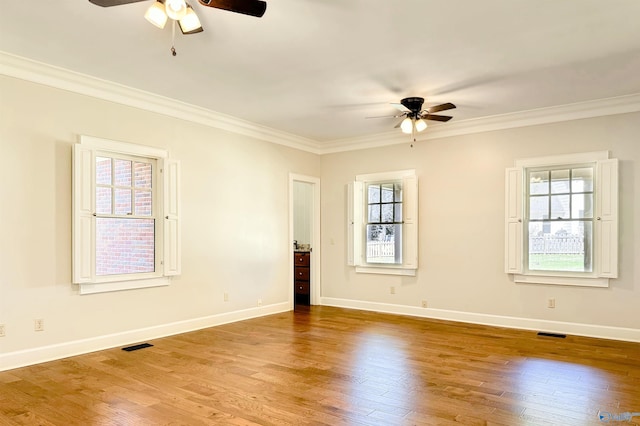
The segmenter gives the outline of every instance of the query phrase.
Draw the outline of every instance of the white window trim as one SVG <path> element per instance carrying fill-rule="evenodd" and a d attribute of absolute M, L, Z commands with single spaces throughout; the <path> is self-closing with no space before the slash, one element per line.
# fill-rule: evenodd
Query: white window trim
<path fill-rule="evenodd" d="M 364 273 L 394 275 L 415 276 L 418 265 L 418 185 L 415 169 L 407 170 L 357 175 L 354 181 L 349 186 L 347 221 L 348 234 L 347 245 L 347 264 L 355 267 L 356 273 Z M 364 196 L 364 189 L 367 182 L 380 182 L 383 181 L 403 181 L 403 263 L 399 265 L 377 265 L 369 264 L 364 261 L 364 225 L 365 221 Z"/>
<path fill-rule="evenodd" d="M 513 275 L 514 281 L 520 283 L 596 287 L 608 287 L 611 278 L 617 278 L 618 244 L 618 159 L 611 159 L 608 151 L 593 152 L 553 156 L 516 160 L 515 167 L 506 169 L 505 188 L 505 272 Z M 590 275 L 561 272 L 524 271 L 524 209 L 525 203 L 524 180 L 526 168 L 578 164 L 582 163 L 596 163 L 595 173 L 596 199 L 594 211 L 594 270 Z"/>
<path fill-rule="evenodd" d="M 72 235 L 72 282 L 78 284 L 80 294 L 88 294 L 153 287 L 169 285 L 171 276 L 181 274 L 180 200 L 179 196 L 180 178 L 179 162 L 168 158 L 167 150 L 82 135 L 78 144 L 73 146 Z M 156 273 L 121 276 L 95 277 L 95 156 L 100 152 L 151 158 L 156 159 L 156 205 L 159 211 L 155 216 L 157 222 L 156 255 L 160 262 L 156 262 Z"/>

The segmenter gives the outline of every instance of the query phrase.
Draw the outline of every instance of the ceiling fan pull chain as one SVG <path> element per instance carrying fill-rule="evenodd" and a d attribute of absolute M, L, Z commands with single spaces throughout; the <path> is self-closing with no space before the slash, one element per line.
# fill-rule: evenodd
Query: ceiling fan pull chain
<path fill-rule="evenodd" d="M 173 57 L 177 56 L 177 53 L 175 47 L 174 48 L 175 42 L 175 34 L 176 22 L 177 21 L 173 20 L 172 29 L 172 43 L 171 52 Z"/>
<path fill-rule="evenodd" d="M 416 142 L 416 132 L 415 119 L 412 119 L 412 136 L 413 142 Z"/>

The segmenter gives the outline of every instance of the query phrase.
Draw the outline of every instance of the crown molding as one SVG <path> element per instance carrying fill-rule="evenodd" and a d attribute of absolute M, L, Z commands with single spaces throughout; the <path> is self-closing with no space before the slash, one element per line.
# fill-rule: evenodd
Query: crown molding
<path fill-rule="evenodd" d="M 458 121 L 444 125 L 440 124 L 429 127 L 425 132 L 418 135 L 416 142 L 427 140 L 485 132 L 553 123 L 603 116 L 640 112 L 640 93 L 622 96 L 530 110 Z M 336 140 L 323 144 L 322 154 L 332 153 L 372 148 L 390 145 L 411 143 L 410 138 L 406 135 L 396 131 L 392 131 L 369 136 Z"/>
<path fill-rule="evenodd" d="M 321 142 L 264 126 L 204 108 L 112 82 L 0 51 L 0 74 L 33 82 L 141 109 L 266 141 L 319 155 L 410 143 L 410 138 L 401 132 L 393 131 L 360 137 L 340 139 Z M 640 111 L 640 93 L 629 95 L 511 113 L 458 121 L 444 125 L 435 125 L 419 135 L 416 142 L 455 136 L 559 122 L 603 116 L 636 112 Z"/>
<path fill-rule="evenodd" d="M 320 154 L 320 147 L 316 141 L 254 123 L 231 116 L 162 96 L 91 76 L 0 51 L 0 74 L 44 85 L 125 105 L 235 133 L 313 153 Z"/>

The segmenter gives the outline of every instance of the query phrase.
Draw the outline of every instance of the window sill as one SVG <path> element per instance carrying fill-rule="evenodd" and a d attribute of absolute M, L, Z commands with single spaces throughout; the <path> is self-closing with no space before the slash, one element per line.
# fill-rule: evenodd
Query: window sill
<path fill-rule="evenodd" d="M 82 295 L 102 293 L 117 291 L 129 290 L 147 288 L 164 286 L 168 286 L 170 282 L 170 277 L 159 277 L 157 278 L 127 281 L 120 281 L 96 283 L 85 283 L 79 284 L 79 293 Z"/>
<path fill-rule="evenodd" d="M 569 286 L 592 287 L 596 287 L 605 288 L 609 287 L 609 278 L 590 278 L 576 277 L 554 276 L 528 275 L 514 274 L 514 281 L 517 283 L 528 283 L 539 284 L 558 285 Z"/>
<path fill-rule="evenodd" d="M 391 275 L 412 276 L 416 276 L 416 269 L 408 269 L 400 267 L 383 267 L 361 266 L 355 266 L 356 273 L 363 273 L 378 274 Z"/>

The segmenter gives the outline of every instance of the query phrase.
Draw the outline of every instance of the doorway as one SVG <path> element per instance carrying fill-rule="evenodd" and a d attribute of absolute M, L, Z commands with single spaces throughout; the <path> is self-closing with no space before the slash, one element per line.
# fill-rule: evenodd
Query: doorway
<path fill-rule="evenodd" d="M 304 301 L 304 297 L 297 297 L 294 272 L 295 267 L 294 258 L 294 252 L 307 254 L 309 261 L 308 279 L 309 293 L 308 302 L 312 305 L 319 304 L 321 292 L 320 283 L 320 178 L 295 174 L 289 174 L 289 180 L 290 218 L 289 222 L 291 247 L 290 266 L 289 295 L 290 307 L 294 310 L 296 301 Z"/>

